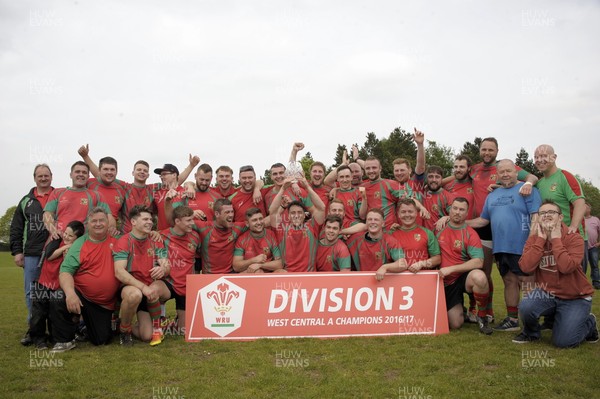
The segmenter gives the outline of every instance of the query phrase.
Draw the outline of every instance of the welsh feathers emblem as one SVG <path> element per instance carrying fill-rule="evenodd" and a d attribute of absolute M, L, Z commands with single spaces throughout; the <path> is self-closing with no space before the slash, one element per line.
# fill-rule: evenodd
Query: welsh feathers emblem
<path fill-rule="evenodd" d="M 215 311 L 219 312 L 222 316 L 231 310 L 231 306 L 229 304 L 233 298 L 239 298 L 239 292 L 229 289 L 229 285 L 225 283 L 222 283 L 217 286 L 217 291 L 209 291 L 206 298 L 211 299 L 215 302 Z"/>

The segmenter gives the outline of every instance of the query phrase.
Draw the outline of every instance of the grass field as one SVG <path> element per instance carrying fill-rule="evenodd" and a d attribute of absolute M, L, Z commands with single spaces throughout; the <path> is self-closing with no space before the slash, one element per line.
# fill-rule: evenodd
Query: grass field
<path fill-rule="evenodd" d="M 461 330 L 442 336 L 410 336 L 382 338 L 260 340 L 252 342 L 222 342 L 209 340 L 188 345 L 182 337 L 168 336 L 160 346 L 153 347 L 137 342 L 133 348 L 125 349 L 116 344 L 99 348 L 87 343 L 81 344 L 74 350 L 51 357 L 48 353 L 21 346 L 19 340 L 26 329 L 21 270 L 14 265 L 8 253 L 0 253 L 0 278 L 4 285 L 0 311 L 1 316 L 0 398 L 186 398 L 540 398 L 594 398 L 600 396 L 600 344 L 584 344 L 577 349 L 561 350 L 549 345 L 550 333 L 545 331 L 541 342 L 519 345 L 511 343 L 514 333 L 494 333 L 491 337 L 480 334 L 475 325 L 465 325 Z M 506 315 L 502 295 L 502 283 L 496 271 L 494 278 L 496 283 L 495 308 L 498 319 Z M 596 302 L 592 309 L 600 315 L 600 305 Z M 169 303 L 169 314 L 174 315 L 173 304 Z M 294 361 L 277 361 L 283 357 Z"/>

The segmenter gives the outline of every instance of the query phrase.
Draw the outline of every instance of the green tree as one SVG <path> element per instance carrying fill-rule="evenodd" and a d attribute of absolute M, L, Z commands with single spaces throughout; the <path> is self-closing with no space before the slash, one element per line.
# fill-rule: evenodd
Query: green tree
<path fill-rule="evenodd" d="M 367 158 L 372 156 L 381 159 L 383 153 L 381 147 L 381 142 L 373 132 L 367 133 L 367 138 L 363 146 L 359 150 L 359 157 L 364 160 Z"/>
<path fill-rule="evenodd" d="M 600 217 L 600 190 L 592 184 L 592 182 L 584 179 L 577 175 L 575 176 L 580 182 L 582 186 L 586 201 L 591 204 L 592 210 L 592 214 L 596 216 Z"/>
<path fill-rule="evenodd" d="M 308 178 L 310 175 L 310 169 L 311 165 L 315 162 L 310 152 L 308 152 L 300 159 L 299 163 L 300 162 L 302 166 L 304 171 L 304 175 Z"/>
<path fill-rule="evenodd" d="M 450 176 L 452 173 L 453 165 L 455 156 L 454 151 L 452 148 L 439 144 L 435 141 L 427 140 L 427 145 L 425 150 L 426 160 L 426 165 L 434 165 L 438 166 L 442 168 L 444 173 L 443 176 Z"/>
<path fill-rule="evenodd" d="M 5 243 L 9 242 L 10 232 L 10 227 L 12 220 L 14 214 L 17 207 L 13 206 L 8 208 L 6 212 L 0 219 L 0 241 Z"/>
<path fill-rule="evenodd" d="M 342 163 L 343 155 L 344 151 L 347 151 L 347 147 L 345 144 L 341 145 L 342 144 L 338 144 L 336 151 L 336 154 L 334 159 L 334 163 L 333 167 L 337 167 L 341 165 Z M 349 160 L 351 156 L 351 155 L 350 151 L 348 154 Z"/>
<path fill-rule="evenodd" d="M 380 159 L 382 163 L 382 177 L 387 178 L 393 178 L 393 161 L 397 158 L 404 158 L 410 161 L 413 169 L 415 165 L 416 155 L 416 145 L 412 139 L 412 134 L 405 131 L 399 127 L 397 127 L 390 133 L 388 137 L 381 140 L 380 144 L 382 151 L 382 155 Z"/>
<path fill-rule="evenodd" d="M 259 177 L 264 181 L 265 186 L 274 184 L 273 180 L 271 179 L 270 170 L 271 169 L 266 169 L 263 176 Z"/>
<path fill-rule="evenodd" d="M 467 155 L 471 159 L 473 164 L 476 164 L 483 161 L 480 156 L 479 150 L 482 140 L 480 137 L 476 137 L 473 142 L 465 142 L 461 151 L 460 152 L 461 155 Z"/>
<path fill-rule="evenodd" d="M 516 156 L 515 163 L 516 165 L 540 178 L 543 175 L 537 169 L 533 161 L 529 156 L 528 152 L 522 147 L 519 152 Z"/>

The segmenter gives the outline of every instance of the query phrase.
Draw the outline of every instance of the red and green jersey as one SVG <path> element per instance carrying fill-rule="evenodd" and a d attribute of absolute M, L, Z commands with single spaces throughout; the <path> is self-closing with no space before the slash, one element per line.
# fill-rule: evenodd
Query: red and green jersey
<path fill-rule="evenodd" d="M 376 271 L 384 264 L 404 258 L 404 253 L 397 240 L 388 234 L 383 234 L 382 238 L 375 240 L 371 239 L 368 233 L 356 233 L 349 239 L 348 246 L 353 262 L 358 271 Z"/>
<path fill-rule="evenodd" d="M 437 237 L 441 252 L 441 263 L 440 268 L 442 268 L 464 263 L 471 259 L 477 258 L 484 259 L 482 245 L 478 235 L 473 229 L 465 224 L 457 228 L 448 223 L 445 228 L 438 233 Z M 444 285 L 450 285 L 455 282 L 462 273 L 452 273 L 444 278 Z"/>
<path fill-rule="evenodd" d="M 232 266 L 235 243 L 237 239 L 247 228 L 244 223 L 235 223 L 232 229 L 218 227 L 213 221 L 203 221 L 195 220 L 195 230 L 199 233 L 201 240 L 201 248 L 202 270 L 202 274 L 221 274 L 232 273 Z"/>
<path fill-rule="evenodd" d="M 236 188 L 232 185 L 231 185 L 228 190 L 224 191 L 223 192 L 219 186 L 215 187 L 210 187 L 209 189 L 214 195 L 217 199 L 220 198 L 228 198 L 232 195 L 233 195 L 236 190 Z"/>
<path fill-rule="evenodd" d="M 48 243 L 44 249 L 45 254 L 45 258 L 42 265 L 38 283 L 51 290 L 56 290 L 60 288 L 59 279 L 59 272 L 60 266 L 64 259 L 64 255 L 52 260 L 47 259 L 54 253 L 55 250 L 65 246 L 64 242 L 61 240 L 57 246 L 55 241 L 59 241 L 59 239 Z"/>
<path fill-rule="evenodd" d="M 391 234 L 398 242 L 404 253 L 406 261 L 409 266 L 418 261 L 425 261 L 433 256 L 440 255 L 440 250 L 438 242 L 431 230 L 420 226 L 415 225 L 413 228 L 407 229 L 400 228 Z"/>
<path fill-rule="evenodd" d="M 395 182 L 397 186 L 398 196 L 400 198 L 413 198 L 416 193 L 422 194 L 426 190 L 424 189 L 425 183 L 425 174 L 418 175 L 414 174 L 404 183 L 398 183 L 396 180 Z"/>
<path fill-rule="evenodd" d="M 291 201 L 300 201 L 308 208 L 312 207 L 313 204 L 306 191 L 302 188 L 300 188 L 300 196 L 296 196 L 293 191 L 291 187 L 283 193 L 289 197 Z M 274 190 L 277 186 L 272 186 L 267 188 L 263 188 L 262 192 L 265 204 L 265 209 L 268 211 L 272 203 L 278 192 Z M 287 219 L 287 208 L 284 214 L 285 214 Z"/>
<path fill-rule="evenodd" d="M 281 258 L 279 243 L 275 234 L 271 229 L 265 229 L 261 235 L 257 236 L 249 230 L 240 235 L 235 244 L 234 252 L 234 256 L 242 256 L 244 260 L 250 259 L 254 257 L 262 254 L 266 255 L 266 262 Z"/>
<path fill-rule="evenodd" d="M 335 194 L 335 198 L 340 200 L 343 202 L 345 211 L 344 221 L 359 221 L 360 219 L 359 213 L 360 207 L 362 203 L 362 197 L 359 188 L 352 188 L 348 190 L 344 190 L 338 187 Z"/>
<path fill-rule="evenodd" d="M 266 209 L 265 211 L 264 201 L 261 200 L 258 204 L 254 204 L 253 198 L 254 192 L 244 192 L 240 186 L 229 198 L 232 204 L 234 211 L 234 222 L 245 222 L 246 219 L 245 214 L 248 209 L 253 208 L 257 208 L 261 211 L 263 216 L 267 216 Z"/>
<path fill-rule="evenodd" d="M 116 182 L 114 182 L 109 185 L 102 183 L 102 181 L 91 177 L 88 182 L 88 188 L 93 191 L 99 193 L 102 202 L 107 204 L 113 217 L 118 220 L 121 209 L 124 202 L 125 194 L 125 188 Z"/>
<path fill-rule="evenodd" d="M 126 234 L 131 231 L 132 227 L 129 217 L 129 213 L 134 206 L 138 205 L 142 205 L 151 209 L 154 201 L 154 191 L 158 185 L 149 185 L 139 186 L 117 180 L 116 181 L 125 188 L 125 192 L 123 205 L 121 209 L 122 231 Z"/>
<path fill-rule="evenodd" d="M 157 259 L 167 259 L 167 252 L 162 244 L 154 241 L 148 238 L 141 239 L 134 236 L 132 232 L 121 237 L 118 241 L 114 249 L 114 261 L 127 260 L 126 269 L 135 279 L 149 286 L 154 280 L 150 275 L 153 267 L 158 264 Z"/>
<path fill-rule="evenodd" d="M 94 207 L 99 206 L 110 212 L 108 205 L 102 202 L 99 193 L 90 190 L 86 188 L 82 189 L 75 189 L 69 187 L 65 188 L 60 188 L 56 189 L 52 192 L 44 210 L 53 214 L 56 221 L 56 227 L 63 232 L 69 222 L 76 220 L 86 224 L 88 214 Z"/>
<path fill-rule="evenodd" d="M 73 275 L 75 287 L 86 299 L 103 307 L 110 309 L 114 309 L 118 290 L 120 286 L 120 282 L 115 276 L 113 257 L 113 250 L 117 247 L 118 239 L 110 235 L 105 239 L 101 241 L 93 241 L 87 233 L 75 241 L 69 250 L 60 268 L 60 272 L 66 272 Z"/>
<path fill-rule="evenodd" d="M 489 192 L 488 187 L 492 184 L 497 184 L 499 179 L 497 173 L 497 162 L 492 165 L 487 165 L 483 163 L 479 163 L 471 167 L 470 177 L 471 177 L 473 186 L 475 207 L 475 218 L 481 215 L 485 201 Z M 517 176 L 518 180 L 523 181 L 526 179 L 529 173 L 518 166 L 516 167 L 518 173 Z"/>
<path fill-rule="evenodd" d="M 347 270 L 351 270 L 351 260 L 349 251 L 345 243 L 342 240 L 338 239 L 332 244 L 326 244 L 324 240 L 320 240 L 318 245 L 316 261 L 316 270 L 320 272 Z"/>
<path fill-rule="evenodd" d="M 380 208 L 384 214 L 385 230 L 389 229 L 396 221 L 396 204 L 399 197 L 399 193 L 397 189 L 398 183 L 392 180 L 384 179 L 380 179 L 373 181 L 367 181 L 363 182 L 362 186 L 365 187 L 368 207 L 369 209 L 374 208 Z"/>
<path fill-rule="evenodd" d="M 448 215 L 448 209 L 451 196 L 445 189 L 441 188 L 436 192 L 427 191 L 424 196 L 422 204 L 427 209 L 430 214 L 430 219 L 423 219 L 423 226 L 430 230 L 435 230 L 435 223 L 442 217 Z"/>
<path fill-rule="evenodd" d="M 541 195 L 542 201 L 549 199 L 553 201 L 560 207 L 563 218 L 563 222 L 568 226 L 570 226 L 574 208 L 572 203 L 579 198 L 585 198 L 579 181 L 570 173 L 559 168 L 555 173 L 548 177 L 542 177 L 536 185 Z M 579 227 L 580 234 L 585 237 L 582 224 Z"/>
<path fill-rule="evenodd" d="M 186 291 L 186 275 L 193 274 L 196 254 L 200 252 L 200 238 L 197 232 L 193 231 L 179 236 L 172 228 L 160 231 L 170 264 L 170 274 L 164 279 L 170 283 L 177 294 L 185 297 Z"/>
<path fill-rule="evenodd" d="M 448 203 L 451 204 L 455 198 L 460 197 L 464 198 L 468 201 L 469 205 L 469 209 L 467 217 L 468 220 L 475 218 L 475 198 L 473 186 L 472 182 L 470 178 L 467 178 L 463 180 L 457 180 L 455 179 L 445 185 L 444 188 L 449 193 L 448 198 Z"/>
<path fill-rule="evenodd" d="M 299 228 L 294 228 L 291 224 L 285 223 L 280 225 L 277 230 L 284 269 L 290 272 L 307 272 L 314 271 L 315 267 L 318 243 L 319 225 L 312 219 Z"/>
<path fill-rule="evenodd" d="M 311 184 L 311 186 L 315 192 L 317 194 L 324 204 L 326 210 L 329 203 L 329 194 L 332 188 L 333 187 L 323 184 L 319 187 L 315 187 L 315 186 Z"/>
<path fill-rule="evenodd" d="M 166 217 L 165 210 L 165 201 L 166 195 L 169 191 L 169 189 L 161 187 L 153 192 L 154 202 L 156 207 L 157 221 L 157 230 L 163 230 L 170 227 L 170 224 Z M 185 190 L 183 187 L 179 186 L 176 188 L 177 194 L 172 200 L 173 206 L 177 202 L 181 201 L 183 197 L 182 196 Z"/>
<path fill-rule="evenodd" d="M 214 214 L 213 207 L 215 201 L 219 198 L 210 190 L 204 192 L 196 190 L 194 198 L 183 197 L 178 201 L 173 203 L 173 207 L 174 209 L 180 206 L 186 206 L 190 207 L 193 211 L 199 210 L 204 212 L 207 218 L 206 221 L 212 222 L 214 218 Z"/>

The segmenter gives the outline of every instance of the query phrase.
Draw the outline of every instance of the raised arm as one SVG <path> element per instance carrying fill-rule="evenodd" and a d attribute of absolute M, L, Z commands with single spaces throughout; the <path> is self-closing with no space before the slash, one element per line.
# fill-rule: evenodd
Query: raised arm
<path fill-rule="evenodd" d="M 289 160 L 291 162 L 296 162 L 297 154 L 300 151 L 304 148 L 304 144 L 300 142 L 297 142 L 293 144 L 293 145 Z"/>
<path fill-rule="evenodd" d="M 313 205 L 309 210 L 316 223 L 320 225 L 323 224 L 325 217 L 325 212 L 326 210 L 325 205 L 321 199 L 308 183 L 304 177 L 298 179 L 299 184 L 305 188 Z"/>
<path fill-rule="evenodd" d="M 88 166 L 92 175 L 99 180 L 100 172 L 98 167 L 89 156 L 89 144 L 85 144 L 87 145 L 82 145 L 78 150 L 79 155 L 81 156 L 83 160 Z"/>
<path fill-rule="evenodd" d="M 425 173 L 426 167 L 426 162 L 424 146 L 424 134 L 415 127 L 414 130 L 413 139 L 417 146 L 417 152 L 416 163 L 414 172 L 418 175 Z"/>
<path fill-rule="evenodd" d="M 184 183 L 195 167 L 199 164 L 200 160 L 201 159 L 197 156 L 192 156 L 192 154 L 189 154 L 189 163 L 187 167 L 182 171 L 178 177 L 178 185 L 180 185 Z"/>

